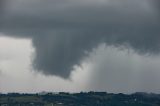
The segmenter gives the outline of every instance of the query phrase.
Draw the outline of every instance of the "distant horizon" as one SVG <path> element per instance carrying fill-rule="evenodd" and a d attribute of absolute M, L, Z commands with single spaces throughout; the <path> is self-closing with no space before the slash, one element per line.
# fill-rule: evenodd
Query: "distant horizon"
<path fill-rule="evenodd" d="M 140 92 L 126 93 L 114 93 L 110 92 L 98 91 L 90 91 L 86 92 L 88 91 L 73 92 L 65 92 L 67 91 L 61 92 L 52 92 L 42 91 L 42 92 L 28 93 L 12 92 L 5 93 L 1 93 L 0 91 L 0 95 L 3 94 L 1 95 L 5 94 L 3 95 L 14 94 L 21 94 L 19 95 L 23 94 L 21 95 L 25 94 L 29 94 L 33 95 L 31 94 L 35 95 L 36 94 L 41 95 L 54 94 L 52 95 L 56 94 L 67 93 L 72 94 L 76 94 L 79 93 L 77 94 L 82 93 L 100 93 L 113 94 L 122 94 L 126 95 L 139 94 L 146 94 L 150 95 L 155 94 L 156 95 L 160 95 L 160 93 L 146 92 Z"/>

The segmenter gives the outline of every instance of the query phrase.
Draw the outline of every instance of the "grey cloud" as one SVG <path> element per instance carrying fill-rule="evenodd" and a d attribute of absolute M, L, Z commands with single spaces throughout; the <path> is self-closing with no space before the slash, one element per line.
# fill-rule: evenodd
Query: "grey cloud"
<path fill-rule="evenodd" d="M 155 1 L 152 1 L 153 3 L 147 0 L 102 0 L 98 1 L 94 0 L 65 0 L 61 1 L 55 0 L 46 0 L 45 2 L 42 0 L 26 0 L 28 1 L 22 0 L 6 0 L 8 1 L 4 8 L 3 13 L 1 13 L 0 26 L 0 31 L 4 33 L 13 37 L 18 37 L 31 38 L 33 42 L 36 52 L 35 58 L 33 62 L 35 69 L 42 72 L 47 75 L 51 75 L 49 74 L 60 76 L 64 78 L 68 78 L 72 70 L 74 65 L 79 65 L 83 59 L 87 56 L 87 52 L 91 52 L 93 48 L 95 48 L 101 43 L 105 43 L 108 45 L 113 45 L 117 46 L 122 45 L 126 45 L 130 47 L 139 53 L 143 54 L 146 53 L 150 53 L 152 54 L 159 53 L 160 43 L 160 31 L 159 8 L 156 8 Z"/>
<path fill-rule="evenodd" d="M 160 67 L 159 66 L 160 60 L 159 55 L 157 56 L 153 56 L 147 57 L 143 55 L 139 55 L 132 50 L 128 50 L 127 48 L 123 47 L 123 49 L 112 46 L 113 47 L 109 47 L 103 44 L 104 45 L 101 45 L 90 54 L 89 58 L 93 60 L 90 61 L 92 63 L 90 67 L 91 67 L 91 79 L 88 85 L 88 89 L 90 90 L 97 91 L 97 90 L 117 93 L 121 92 L 125 93 L 144 92 L 152 92 L 159 93 L 159 89 L 160 87 L 159 83 L 160 77 L 159 78 L 160 73 L 159 71 Z"/>

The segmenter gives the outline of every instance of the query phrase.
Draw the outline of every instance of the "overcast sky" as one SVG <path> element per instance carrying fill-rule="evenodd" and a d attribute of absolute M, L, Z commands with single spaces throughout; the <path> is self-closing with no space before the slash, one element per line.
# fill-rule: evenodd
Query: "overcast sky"
<path fill-rule="evenodd" d="M 143 92 L 154 92 L 159 93 L 160 85 L 160 29 L 160 4 L 159 0 L 60 0 L 13 0 L 0 0 L 0 78 L 0 92 L 22 92 L 59 91 L 67 91 L 71 92 L 88 91 L 92 90 L 97 91 L 104 91 L 117 93 L 120 92 L 124 93 Z"/>

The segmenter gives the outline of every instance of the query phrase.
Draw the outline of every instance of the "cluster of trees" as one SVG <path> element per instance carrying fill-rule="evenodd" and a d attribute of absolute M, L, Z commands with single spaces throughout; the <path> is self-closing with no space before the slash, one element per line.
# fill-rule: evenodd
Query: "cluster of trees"
<path fill-rule="evenodd" d="M 85 92 L 71 94 L 69 93 L 61 92 L 56 94 L 54 93 L 47 93 L 43 95 L 37 94 L 20 94 L 16 93 L 8 94 L 0 94 L 0 106 L 3 104 L 8 104 L 8 106 L 12 103 L 12 104 L 16 103 L 17 104 L 27 104 L 23 106 L 32 106 L 32 105 L 36 106 L 37 103 L 37 106 L 49 106 L 49 104 L 53 106 L 160 106 L 160 95 L 156 94 L 138 93 L 128 95 L 126 94 L 115 94 L 103 92 L 89 92 L 85 93 Z M 15 105 L 11 105 L 9 106 L 13 106 Z"/>

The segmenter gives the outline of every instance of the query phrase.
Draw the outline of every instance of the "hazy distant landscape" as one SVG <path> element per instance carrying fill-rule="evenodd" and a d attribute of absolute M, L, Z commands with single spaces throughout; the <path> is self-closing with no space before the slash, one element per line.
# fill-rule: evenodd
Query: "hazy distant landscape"
<path fill-rule="evenodd" d="M 42 92 L 44 93 L 32 94 L 20 94 L 16 93 L 4 94 L 0 94 L 0 106 L 160 106 L 160 95 L 156 94 L 140 93 L 141 92 L 128 95 L 124 94 L 115 94 L 103 92 L 93 92 L 83 93 L 85 92 L 78 93 L 74 93 L 72 94 L 63 92 L 59 93 L 48 93 Z"/>

